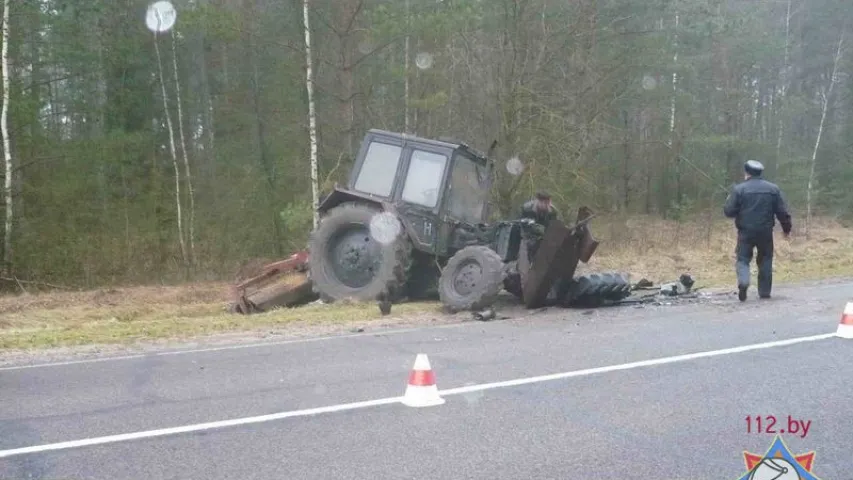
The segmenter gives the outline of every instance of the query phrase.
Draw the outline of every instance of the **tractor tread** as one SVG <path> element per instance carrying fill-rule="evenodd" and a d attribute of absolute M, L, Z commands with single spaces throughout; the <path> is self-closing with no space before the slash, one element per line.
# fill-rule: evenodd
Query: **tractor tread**
<path fill-rule="evenodd" d="M 628 275 L 623 273 L 609 272 L 607 273 L 593 273 L 577 277 L 572 280 L 567 292 L 560 301 L 563 306 L 585 308 L 601 306 L 607 303 L 620 301 L 630 296 L 632 292 Z"/>

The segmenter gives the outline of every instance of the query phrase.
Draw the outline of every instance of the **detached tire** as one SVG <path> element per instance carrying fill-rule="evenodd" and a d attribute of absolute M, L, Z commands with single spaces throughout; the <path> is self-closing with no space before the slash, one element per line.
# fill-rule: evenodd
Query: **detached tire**
<path fill-rule="evenodd" d="M 562 305 L 567 307 L 588 308 L 598 307 L 611 302 L 617 302 L 631 296 L 631 286 L 627 275 L 619 273 L 597 273 L 577 277 L 571 280 L 566 293 L 562 297 L 561 301 Z"/>
<path fill-rule="evenodd" d="M 504 265 L 501 258 L 496 252 L 485 246 L 468 246 L 459 251 L 450 258 L 443 270 L 439 282 L 439 294 L 441 303 L 453 311 L 474 310 L 481 310 L 491 305 L 496 301 L 503 286 L 504 274 Z"/>
<path fill-rule="evenodd" d="M 332 209 L 321 221 L 316 231 L 311 234 L 309 262 L 310 276 L 314 290 L 326 303 L 348 299 L 359 301 L 375 301 L 382 293 L 394 299 L 400 296 L 411 262 L 411 245 L 400 222 L 396 219 L 399 229 L 388 236 L 389 243 L 380 243 L 370 232 L 371 220 L 383 211 L 373 206 L 357 203 L 347 203 Z"/>

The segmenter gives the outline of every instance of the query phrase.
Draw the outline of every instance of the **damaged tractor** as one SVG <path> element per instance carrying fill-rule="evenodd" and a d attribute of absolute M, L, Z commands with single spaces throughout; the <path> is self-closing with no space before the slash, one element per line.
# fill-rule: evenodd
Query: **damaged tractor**
<path fill-rule="evenodd" d="M 626 276 L 618 274 L 596 274 L 574 277 L 579 262 L 587 263 L 599 244 L 588 229 L 593 213 L 583 206 L 571 226 L 556 219 L 545 229 L 527 219 L 511 220 L 488 224 L 490 191 L 495 165 L 486 155 L 459 141 L 429 139 L 372 129 L 365 136 L 346 187 L 336 186 L 319 206 L 321 220 L 309 242 L 308 273 L 315 294 L 327 303 L 344 300 L 390 302 L 427 297 L 430 290 L 436 290 L 442 303 L 452 311 L 484 309 L 494 303 L 504 288 L 517 297 L 530 309 L 548 305 L 596 305 L 625 298 L 632 293 Z"/>

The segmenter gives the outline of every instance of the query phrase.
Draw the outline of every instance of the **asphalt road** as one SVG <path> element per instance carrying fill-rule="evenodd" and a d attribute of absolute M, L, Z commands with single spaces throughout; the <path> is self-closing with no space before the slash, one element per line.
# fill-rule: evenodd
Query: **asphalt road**
<path fill-rule="evenodd" d="M 512 386 L 446 395 L 446 404 L 419 410 L 395 403 L 130 441 L 0 457 L 0 478 L 174 479 L 211 478 L 375 479 L 537 479 L 600 478 L 737 479 L 744 473 L 743 450 L 763 455 L 775 437 L 766 433 L 747 433 L 746 415 L 775 415 L 782 427 L 788 416 L 812 422 L 807 436 L 783 435 L 794 454 L 817 451 L 813 472 L 821 480 L 849 478 L 853 463 L 849 448 L 853 424 L 848 405 L 853 393 L 853 374 L 845 366 L 853 351 L 853 340 L 827 338 L 803 343 Z M 0 368 L 0 456 L 10 449 L 401 396 L 416 353 L 428 353 L 440 390 L 592 368 L 835 332 L 842 309 L 853 293 L 853 282 L 777 288 L 774 300 L 741 304 L 731 297 L 690 305 L 606 308 L 588 312 L 554 310 L 512 319 L 309 341 L 194 352 L 163 352 L 132 358 L 18 369 Z"/>

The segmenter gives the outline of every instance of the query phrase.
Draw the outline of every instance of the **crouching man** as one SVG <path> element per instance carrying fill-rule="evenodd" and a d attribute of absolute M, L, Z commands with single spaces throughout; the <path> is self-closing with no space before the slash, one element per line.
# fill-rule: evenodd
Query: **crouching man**
<path fill-rule="evenodd" d="M 529 218 L 546 228 L 553 219 L 557 218 L 557 212 L 552 203 L 550 195 L 545 192 L 537 192 L 533 200 L 530 200 L 523 205 L 521 211 L 521 218 Z"/>

